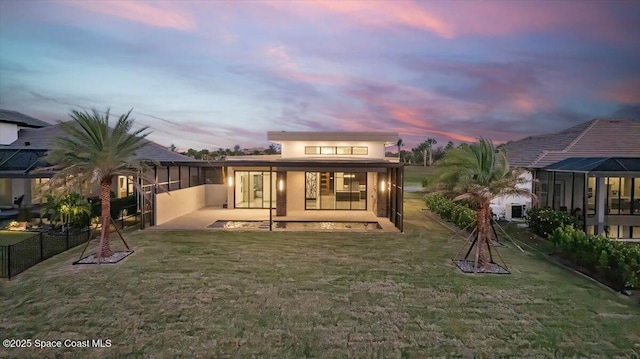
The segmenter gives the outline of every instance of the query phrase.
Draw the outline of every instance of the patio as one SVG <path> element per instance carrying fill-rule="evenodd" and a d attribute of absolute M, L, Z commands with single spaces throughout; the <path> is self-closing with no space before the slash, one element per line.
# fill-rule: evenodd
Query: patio
<path fill-rule="evenodd" d="M 162 224 L 151 227 L 148 230 L 213 230 L 207 227 L 218 220 L 243 221 L 269 221 L 269 209 L 228 209 L 216 207 L 205 207 Z M 342 211 L 338 210 L 334 211 L 329 210 L 315 211 L 289 211 L 286 216 L 276 216 L 274 208 L 272 218 L 274 222 L 294 222 L 298 221 L 309 222 L 377 222 L 382 228 L 382 232 L 398 233 L 399 231 L 389 219 L 385 217 L 376 217 L 372 212 L 364 211 Z M 276 228 L 274 223 L 273 228 L 274 231 L 286 231 L 287 229 Z"/>

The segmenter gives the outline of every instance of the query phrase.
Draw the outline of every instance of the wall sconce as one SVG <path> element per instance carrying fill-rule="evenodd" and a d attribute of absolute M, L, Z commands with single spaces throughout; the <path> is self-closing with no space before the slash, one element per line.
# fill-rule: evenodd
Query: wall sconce
<path fill-rule="evenodd" d="M 281 193 L 284 189 L 284 181 L 281 179 L 280 178 L 278 185 L 279 191 L 281 191 Z"/>
<path fill-rule="evenodd" d="M 229 187 L 233 187 L 233 178 L 234 177 L 230 176 L 228 178 L 228 183 Z"/>
<path fill-rule="evenodd" d="M 381 192 L 385 192 L 386 188 L 386 184 L 384 180 L 382 180 L 380 184 L 380 188 Z"/>

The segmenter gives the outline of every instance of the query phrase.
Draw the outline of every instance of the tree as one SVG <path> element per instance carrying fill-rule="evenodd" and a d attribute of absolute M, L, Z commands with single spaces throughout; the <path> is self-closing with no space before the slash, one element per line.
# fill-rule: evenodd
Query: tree
<path fill-rule="evenodd" d="M 103 115 L 94 109 L 92 113 L 73 110 L 71 114 L 72 121 L 60 123 L 66 135 L 57 139 L 53 149 L 49 151 L 45 159 L 47 163 L 53 164 L 49 169 L 57 170 L 50 182 L 53 187 L 65 188 L 72 184 L 99 183 L 100 187 L 102 232 L 97 253 L 97 260 L 106 257 L 110 257 L 113 253 L 110 247 L 109 239 L 111 187 L 114 175 L 136 176 L 147 168 L 148 161 L 136 157 L 136 152 L 147 143 L 144 139 L 149 133 L 146 127 L 131 132 L 134 121 L 130 116 L 132 110 L 120 116 L 113 128 L 109 126 L 109 110 Z"/>
<path fill-rule="evenodd" d="M 448 141 L 444 149 L 446 151 L 448 151 L 454 148 L 455 148 L 455 146 L 453 142 L 452 141 Z"/>
<path fill-rule="evenodd" d="M 169 148 L 170 151 L 175 152 L 177 148 L 174 144 L 171 144 Z"/>
<path fill-rule="evenodd" d="M 398 148 L 398 150 L 399 162 L 402 163 L 402 147 L 404 144 L 404 143 L 402 139 L 403 138 L 399 138 L 396 144 Z"/>
<path fill-rule="evenodd" d="M 491 232 L 491 215 L 490 202 L 494 197 L 504 195 L 524 195 L 534 197 L 529 189 L 518 186 L 527 183 L 521 175 L 524 171 L 517 169 L 510 169 L 504 151 L 497 150 L 489 139 L 481 138 L 478 142 L 473 144 L 448 151 L 437 167 L 434 182 L 456 196 L 453 200 L 466 200 L 470 202 L 476 212 L 476 222 L 478 237 L 476 253 L 476 265 L 481 268 L 486 268 L 489 264 L 487 253 Z"/>
<path fill-rule="evenodd" d="M 425 141 L 427 149 L 428 149 L 429 157 L 429 166 L 432 166 L 433 164 L 433 157 L 432 152 L 433 145 L 437 144 L 437 140 L 433 138 L 430 138 Z"/>

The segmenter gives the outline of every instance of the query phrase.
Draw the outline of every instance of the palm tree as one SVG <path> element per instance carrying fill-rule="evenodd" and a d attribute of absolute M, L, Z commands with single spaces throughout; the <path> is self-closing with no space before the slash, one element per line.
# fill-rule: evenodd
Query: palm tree
<path fill-rule="evenodd" d="M 435 181 L 457 196 L 453 200 L 468 200 L 476 211 L 476 222 L 478 237 L 475 262 L 478 268 L 486 268 L 489 264 L 489 259 L 487 255 L 487 250 L 490 238 L 491 224 L 491 215 L 490 202 L 495 196 L 510 195 L 524 195 L 534 197 L 530 190 L 521 186 L 527 182 L 521 175 L 523 171 L 519 169 L 510 169 L 503 149 L 498 151 L 489 139 L 482 138 L 476 143 L 447 151 L 443 161 L 439 162 L 438 169 L 434 177 Z"/>
<path fill-rule="evenodd" d="M 437 144 L 437 140 L 433 138 L 430 138 L 425 141 L 429 154 L 429 166 L 432 166 L 433 162 L 432 150 L 433 146 L 433 145 Z"/>
<path fill-rule="evenodd" d="M 398 150 L 399 162 L 402 163 L 402 151 L 401 149 L 404 144 L 403 140 L 400 138 L 399 138 L 396 144 L 398 148 Z"/>
<path fill-rule="evenodd" d="M 137 176 L 147 168 L 148 161 L 136 157 L 136 152 L 147 143 L 144 139 L 148 134 L 146 126 L 130 133 L 134 120 L 130 116 L 132 110 L 120 116 L 113 128 L 109 127 L 109 110 L 103 115 L 94 109 L 92 113 L 73 110 L 71 114 L 72 121 L 60 123 L 66 136 L 58 138 L 52 150 L 48 152 L 45 160 L 53 166 L 48 168 L 57 170 L 50 182 L 54 187 L 68 187 L 72 184 L 93 183 L 99 183 L 100 187 L 102 232 L 97 253 L 98 262 L 101 258 L 109 257 L 113 254 L 109 241 L 110 211 L 110 192 L 113 179 L 115 175 Z"/>

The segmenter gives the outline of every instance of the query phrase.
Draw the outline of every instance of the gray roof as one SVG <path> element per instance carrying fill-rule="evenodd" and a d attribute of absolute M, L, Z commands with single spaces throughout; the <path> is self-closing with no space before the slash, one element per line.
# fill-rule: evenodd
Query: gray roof
<path fill-rule="evenodd" d="M 52 125 L 51 124 L 32 117 L 23 114 L 18 112 L 8 110 L 0 109 L 0 122 L 7 123 L 13 123 L 17 125 L 23 127 L 30 127 L 37 128 L 44 127 Z"/>
<path fill-rule="evenodd" d="M 630 119 L 596 119 L 553 134 L 528 137 L 520 140 L 507 143 L 503 146 L 506 152 L 510 166 L 530 168 L 543 168 L 551 164 L 573 157 L 640 157 L 640 120 Z"/>
<path fill-rule="evenodd" d="M 18 139 L 9 145 L 0 145 L 0 150 L 5 149 L 40 150 L 49 150 L 53 148 L 57 138 L 64 136 L 66 134 L 60 123 L 49 126 L 45 128 L 37 128 L 21 129 L 18 133 Z M 146 145 L 137 152 L 138 157 L 164 163 L 177 162 L 198 162 L 192 158 L 172 151 L 152 141 L 147 141 Z"/>
<path fill-rule="evenodd" d="M 636 172 L 640 173 L 640 158 L 613 157 L 581 158 L 572 157 L 555 163 L 544 168 L 544 169 L 549 171 L 568 172 Z"/>

